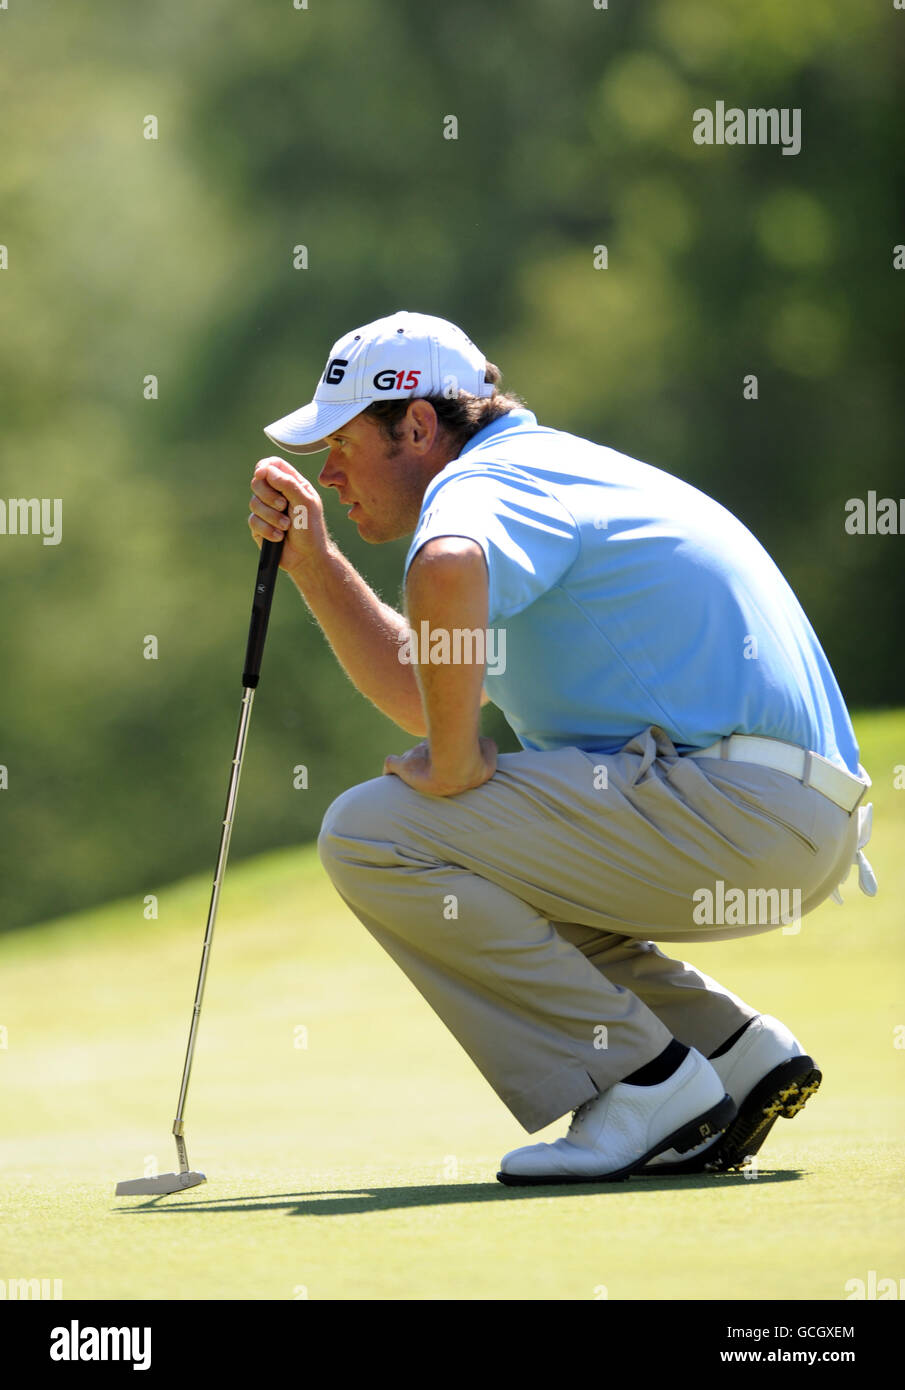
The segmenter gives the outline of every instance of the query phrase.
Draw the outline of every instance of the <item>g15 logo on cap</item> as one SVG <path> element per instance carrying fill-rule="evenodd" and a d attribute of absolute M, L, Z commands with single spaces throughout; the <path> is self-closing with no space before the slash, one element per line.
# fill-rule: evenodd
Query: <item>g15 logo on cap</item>
<path fill-rule="evenodd" d="M 413 390 L 417 388 L 422 370 L 401 370 L 397 372 L 387 369 L 379 372 L 373 378 L 373 386 L 379 390 Z"/>
<path fill-rule="evenodd" d="M 327 384 L 339 384 L 343 379 L 345 374 L 344 370 L 349 364 L 347 359 L 334 358 L 328 364 L 324 374 L 323 381 Z"/>

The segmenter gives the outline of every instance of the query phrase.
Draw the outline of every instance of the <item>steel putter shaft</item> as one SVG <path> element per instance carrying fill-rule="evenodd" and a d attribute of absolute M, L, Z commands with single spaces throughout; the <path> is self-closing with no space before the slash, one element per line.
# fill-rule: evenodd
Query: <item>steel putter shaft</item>
<path fill-rule="evenodd" d="M 226 868 L 237 796 L 254 695 L 258 682 L 271 605 L 283 544 L 264 540 L 262 544 L 256 580 L 242 683 L 243 694 L 207 922 L 176 1116 L 172 1130 L 176 1145 L 180 1172 L 120 1182 L 116 1186 L 116 1195 L 158 1195 L 181 1191 L 206 1181 L 205 1174 L 189 1169 L 184 1132 L 184 1113 L 220 892 Z"/>

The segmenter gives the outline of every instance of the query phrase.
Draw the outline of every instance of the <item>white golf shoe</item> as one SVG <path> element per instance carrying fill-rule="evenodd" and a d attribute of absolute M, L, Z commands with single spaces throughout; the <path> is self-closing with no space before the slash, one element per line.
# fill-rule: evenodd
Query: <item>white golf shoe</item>
<path fill-rule="evenodd" d="M 740 1167 L 759 1150 L 778 1116 L 793 1118 L 819 1086 L 823 1076 L 813 1060 L 786 1026 L 771 1016 L 761 1015 L 753 1019 L 733 1047 L 710 1062 L 738 1109 L 737 1116 L 721 1135 L 703 1142 L 690 1152 L 664 1151 L 647 1163 L 643 1171 L 647 1176 L 702 1171 L 724 1171 Z"/>
<path fill-rule="evenodd" d="M 614 1181 L 630 1176 L 655 1155 L 669 1148 L 684 1153 L 725 1128 L 735 1117 L 736 1107 L 711 1063 L 692 1048 L 677 1069 L 665 1082 L 646 1087 L 619 1082 L 575 1110 L 567 1135 L 551 1144 L 542 1143 L 515 1149 L 503 1157 L 497 1179 L 508 1185 Z"/>

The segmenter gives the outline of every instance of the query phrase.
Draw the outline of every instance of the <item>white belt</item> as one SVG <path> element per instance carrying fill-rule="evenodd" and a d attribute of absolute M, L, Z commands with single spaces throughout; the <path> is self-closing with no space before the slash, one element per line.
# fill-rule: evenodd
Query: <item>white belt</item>
<path fill-rule="evenodd" d="M 744 735 L 732 735 L 722 738 L 708 748 L 694 750 L 685 756 L 696 758 L 719 758 L 761 765 L 783 772 L 812 787 L 850 814 L 858 807 L 858 835 L 855 859 L 859 873 L 859 886 L 869 897 L 877 893 L 877 881 L 871 866 L 862 851 L 870 838 L 872 826 L 872 804 L 858 806 L 872 782 L 860 763 L 858 777 L 832 763 L 822 756 L 799 746 L 768 738 Z M 838 886 L 831 896 L 841 904 L 842 899 Z"/>

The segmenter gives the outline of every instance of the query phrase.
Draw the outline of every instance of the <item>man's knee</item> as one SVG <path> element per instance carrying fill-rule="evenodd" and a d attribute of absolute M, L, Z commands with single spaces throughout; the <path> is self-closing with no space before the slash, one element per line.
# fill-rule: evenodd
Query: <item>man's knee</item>
<path fill-rule="evenodd" d="M 317 842 L 318 853 L 325 869 L 331 873 L 350 841 L 377 840 L 386 837 L 388 783 L 398 779 L 387 777 L 380 777 L 350 788 L 334 800 L 325 812 Z"/>

